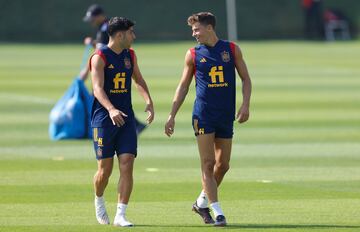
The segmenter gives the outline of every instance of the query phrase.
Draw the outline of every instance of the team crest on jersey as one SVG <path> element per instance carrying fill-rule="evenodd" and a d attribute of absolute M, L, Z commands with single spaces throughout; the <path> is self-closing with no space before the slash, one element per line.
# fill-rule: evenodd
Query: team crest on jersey
<path fill-rule="evenodd" d="M 131 64 L 130 59 L 126 58 L 124 58 L 124 62 L 125 68 L 130 69 L 132 67 Z"/>
<path fill-rule="evenodd" d="M 97 148 L 97 156 L 100 157 L 102 156 L 102 152 L 103 153 L 101 148 L 99 148 L 101 147 Z"/>
<path fill-rule="evenodd" d="M 229 52 L 225 51 L 224 50 L 221 54 L 221 55 L 223 62 L 229 62 L 230 60 L 230 56 Z"/>

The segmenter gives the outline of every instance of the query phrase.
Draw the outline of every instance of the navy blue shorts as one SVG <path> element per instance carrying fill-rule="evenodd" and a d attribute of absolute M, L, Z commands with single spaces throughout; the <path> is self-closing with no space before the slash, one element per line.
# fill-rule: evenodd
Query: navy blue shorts
<path fill-rule="evenodd" d="M 110 126 L 93 128 L 93 140 L 96 157 L 97 160 L 114 157 L 112 156 L 116 155 L 120 155 L 124 153 L 128 153 L 133 154 L 136 158 L 137 152 L 137 138 L 136 131 L 135 120 L 128 120 L 124 125 L 120 127 L 114 126 Z"/>
<path fill-rule="evenodd" d="M 192 125 L 196 136 L 203 134 L 207 134 L 214 133 L 216 138 L 232 138 L 233 136 L 233 122 L 232 120 L 213 122 L 204 120 L 199 118 L 195 116 L 193 116 Z"/>

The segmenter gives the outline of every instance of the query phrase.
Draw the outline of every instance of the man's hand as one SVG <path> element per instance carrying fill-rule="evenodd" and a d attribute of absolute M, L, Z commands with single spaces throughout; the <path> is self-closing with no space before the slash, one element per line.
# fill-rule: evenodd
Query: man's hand
<path fill-rule="evenodd" d="M 165 125 L 165 134 L 169 137 L 174 133 L 175 121 L 175 119 L 170 115 Z"/>
<path fill-rule="evenodd" d="M 147 104 L 144 112 L 148 112 L 148 116 L 146 120 L 147 124 L 153 123 L 152 122 L 154 118 L 154 111 L 153 104 L 151 103 L 149 104 Z"/>
<path fill-rule="evenodd" d="M 115 108 L 113 108 L 109 110 L 109 114 L 112 121 L 113 125 L 115 125 L 119 127 L 123 126 L 125 123 L 124 118 L 122 117 L 127 117 L 127 115 L 121 111 Z"/>
<path fill-rule="evenodd" d="M 249 118 L 249 106 L 243 105 L 242 105 L 239 110 L 236 117 L 236 121 L 238 121 L 240 123 L 246 122 Z"/>
<path fill-rule="evenodd" d="M 84 45 L 92 45 L 93 40 L 92 39 L 91 37 L 86 37 L 84 40 Z"/>
<path fill-rule="evenodd" d="M 80 71 L 79 75 L 79 79 L 83 81 L 87 81 L 86 80 L 88 76 L 89 71 L 88 67 L 86 67 Z"/>

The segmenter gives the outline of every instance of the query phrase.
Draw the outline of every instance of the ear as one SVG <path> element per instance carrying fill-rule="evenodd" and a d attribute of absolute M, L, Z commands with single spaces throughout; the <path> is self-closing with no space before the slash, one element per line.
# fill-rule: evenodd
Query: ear
<path fill-rule="evenodd" d="M 120 40 L 121 40 L 123 36 L 121 31 L 117 31 L 119 32 L 116 32 L 115 37 L 119 39 Z"/>
<path fill-rule="evenodd" d="M 209 31 L 213 31 L 213 29 L 212 24 L 211 26 L 210 24 L 206 26 L 206 30 Z"/>
<path fill-rule="evenodd" d="M 121 38 L 121 32 L 119 31 L 115 33 L 114 38 L 118 40 L 122 39 Z"/>

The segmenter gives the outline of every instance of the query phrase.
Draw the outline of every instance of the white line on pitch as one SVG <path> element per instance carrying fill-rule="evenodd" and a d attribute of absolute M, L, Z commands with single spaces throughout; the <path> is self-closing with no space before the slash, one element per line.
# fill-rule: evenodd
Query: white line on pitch
<path fill-rule="evenodd" d="M 9 93 L 0 93 L 0 98 L 5 99 L 3 98 L 8 99 L 13 101 L 24 102 L 36 103 L 41 104 L 50 105 L 55 103 L 55 101 L 51 99 L 39 97 L 28 95 L 24 95 Z"/>

